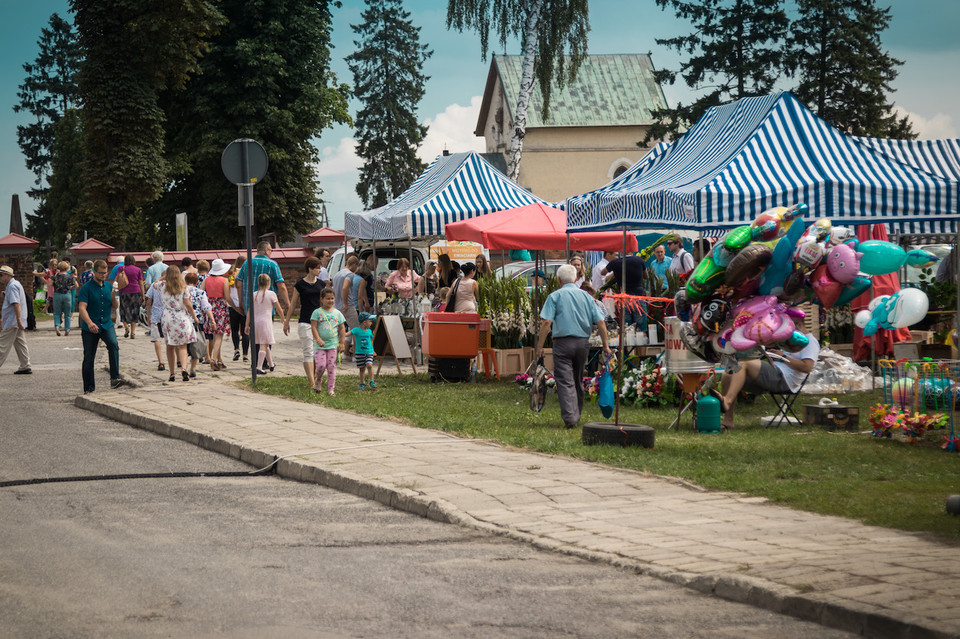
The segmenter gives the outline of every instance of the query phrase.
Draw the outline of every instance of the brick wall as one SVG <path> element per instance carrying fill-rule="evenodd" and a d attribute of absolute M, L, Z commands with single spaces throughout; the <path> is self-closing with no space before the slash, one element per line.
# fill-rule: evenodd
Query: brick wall
<path fill-rule="evenodd" d="M 32 299 L 34 294 L 33 281 L 33 252 L 31 251 L 22 253 L 6 252 L 0 252 L 0 265 L 8 265 L 12 267 L 15 273 L 15 277 L 23 287 L 26 295 L 28 299 Z"/>

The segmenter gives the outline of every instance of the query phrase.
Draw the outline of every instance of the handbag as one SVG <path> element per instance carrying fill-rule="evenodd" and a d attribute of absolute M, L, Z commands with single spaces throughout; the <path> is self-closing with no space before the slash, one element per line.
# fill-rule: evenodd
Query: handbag
<path fill-rule="evenodd" d="M 610 360 L 609 357 L 604 367 L 604 371 L 599 380 L 598 397 L 598 404 L 602 413 L 605 418 L 609 418 L 613 414 L 615 398 L 612 379 L 612 375 L 610 369 Z"/>
<path fill-rule="evenodd" d="M 195 325 L 195 331 L 198 339 L 188 345 L 188 351 L 191 358 L 202 360 L 206 358 L 207 352 L 207 348 L 206 341 L 200 332 L 199 325 Z"/>
<path fill-rule="evenodd" d="M 443 310 L 446 312 L 454 312 L 456 305 L 456 295 L 462 278 L 458 278 L 454 284 L 449 294 L 445 309 Z"/>
<path fill-rule="evenodd" d="M 128 277 L 125 271 L 125 267 L 121 267 L 118 270 L 115 282 L 116 282 L 119 291 L 121 291 L 129 285 Z"/>

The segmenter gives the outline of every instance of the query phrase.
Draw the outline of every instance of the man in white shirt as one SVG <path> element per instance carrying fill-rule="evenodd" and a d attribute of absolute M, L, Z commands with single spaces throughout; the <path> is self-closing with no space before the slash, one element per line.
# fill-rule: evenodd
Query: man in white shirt
<path fill-rule="evenodd" d="M 756 393 L 774 392 L 779 393 L 795 393 L 799 391 L 807 374 L 812 371 L 819 357 L 820 345 L 817 339 L 810 333 L 806 333 L 808 344 L 792 352 L 775 349 L 767 349 L 767 353 L 773 363 L 759 359 L 742 361 L 739 370 L 732 372 L 725 370 L 721 380 L 722 403 L 724 408 L 722 427 L 728 429 L 733 427 L 735 401 L 741 389 Z"/>
<path fill-rule="evenodd" d="M 602 258 L 593 268 L 591 276 L 591 285 L 594 289 L 594 290 L 599 292 L 602 287 L 612 275 L 612 273 L 605 276 L 601 274 L 602 270 L 608 265 L 609 261 L 614 259 L 617 257 L 617 253 L 612 251 L 605 251 Z"/>
<path fill-rule="evenodd" d="M 671 262 L 669 268 L 673 272 L 679 274 L 691 272 L 695 265 L 693 256 L 683 248 L 682 239 L 677 236 L 674 236 L 666 242 L 667 248 L 672 254 Z"/>
<path fill-rule="evenodd" d="M 2 304 L 0 308 L 0 365 L 1 367 L 11 350 L 15 351 L 19 360 L 19 368 L 13 373 L 20 375 L 32 373 L 28 347 L 25 338 L 25 333 L 27 318 L 27 304 L 33 303 L 27 299 L 22 285 L 15 279 L 13 268 L 7 265 L 0 266 L 0 291 L 4 292 Z"/>

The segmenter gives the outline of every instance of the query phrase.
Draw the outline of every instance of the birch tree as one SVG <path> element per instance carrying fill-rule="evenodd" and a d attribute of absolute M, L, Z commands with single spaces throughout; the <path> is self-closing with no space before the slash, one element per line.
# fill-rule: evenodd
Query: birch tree
<path fill-rule="evenodd" d="M 573 81 L 587 53 L 587 35 L 589 31 L 588 0 L 448 0 L 447 27 L 462 31 L 467 28 L 480 34 L 482 59 L 486 58 L 489 47 L 490 31 L 492 27 L 504 50 L 509 39 L 515 38 L 521 41 L 523 56 L 522 72 L 516 111 L 513 115 L 514 128 L 508 160 L 508 177 L 514 181 L 518 179 L 530 97 L 535 82 L 539 83 L 544 106 L 543 119 L 548 121 L 551 90 L 554 81 L 560 90 L 568 83 Z"/>

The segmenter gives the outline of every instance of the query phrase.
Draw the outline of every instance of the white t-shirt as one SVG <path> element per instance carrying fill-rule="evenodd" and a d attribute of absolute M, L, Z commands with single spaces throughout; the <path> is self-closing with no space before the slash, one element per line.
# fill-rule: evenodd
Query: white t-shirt
<path fill-rule="evenodd" d="M 668 268 L 673 272 L 678 273 L 685 273 L 692 270 L 694 267 L 694 263 L 693 256 L 683 248 L 680 248 L 672 257 L 671 263 Z"/>
<path fill-rule="evenodd" d="M 593 268 L 591 276 L 591 286 L 598 292 L 605 282 L 606 278 L 600 274 L 602 269 L 608 265 L 609 261 L 602 258 Z"/>
<path fill-rule="evenodd" d="M 783 351 L 784 356 L 789 359 L 802 360 L 809 359 L 815 362 L 819 359 L 820 345 L 817 339 L 812 334 L 806 333 L 809 340 L 808 344 L 802 349 L 795 353 Z M 783 362 L 776 361 L 772 363 L 782 372 L 784 379 L 795 394 L 800 388 L 807 374 L 795 370 Z"/>

